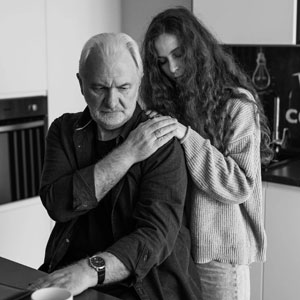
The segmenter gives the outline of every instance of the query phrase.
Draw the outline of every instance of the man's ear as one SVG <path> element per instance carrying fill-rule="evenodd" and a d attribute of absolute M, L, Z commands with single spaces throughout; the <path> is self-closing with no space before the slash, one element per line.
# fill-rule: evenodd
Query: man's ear
<path fill-rule="evenodd" d="M 82 78 L 81 78 L 79 73 L 76 73 L 76 76 L 79 82 L 80 88 L 82 95 L 84 95 L 83 92 L 83 85 Z"/>

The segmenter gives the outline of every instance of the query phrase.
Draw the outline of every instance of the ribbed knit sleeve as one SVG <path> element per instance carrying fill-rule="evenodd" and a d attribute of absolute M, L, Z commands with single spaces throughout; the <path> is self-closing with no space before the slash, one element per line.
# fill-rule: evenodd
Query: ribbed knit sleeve
<path fill-rule="evenodd" d="M 229 152 L 226 157 L 212 145 L 209 140 L 202 137 L 190 127 L 182 144 L 185 152 L 189 171 L 194 182 L 202 191 L 207 193 L 216 200 L 226 203 L 240 203 L 246 201 L 254 187 L 254 183 L 258 168 L 260 168 L 260 156 L 259 152 L 260 134 L 259 128 L 255 111 L 255 106 L 250 103 L 232 100 L 230 110 L 232 115 L 234 132 L 229 145 Z"/>

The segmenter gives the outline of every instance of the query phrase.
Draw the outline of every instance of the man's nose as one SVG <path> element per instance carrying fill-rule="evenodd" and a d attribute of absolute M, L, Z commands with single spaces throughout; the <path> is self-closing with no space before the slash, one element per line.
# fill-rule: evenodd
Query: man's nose
<path fill-rule="evenodd" d="M 117 92 L 115 88 L 111 88 L 109 89 L 108 90 L 108 91 L 106 99 L 106 103 L 107 107 L 112 108 L 113 108 L 117 105 L 118 101 L 118 97 Z"/>

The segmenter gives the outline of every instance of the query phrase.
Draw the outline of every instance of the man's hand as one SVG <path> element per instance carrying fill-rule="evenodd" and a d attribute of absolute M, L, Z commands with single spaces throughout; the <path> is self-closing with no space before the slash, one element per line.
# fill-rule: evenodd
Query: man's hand
<path fill-rule="evenodd" d="M 158 149 L 165 144 L 175 136 L 177 128 L 177 120 L 167 116 L 156 115 L 156 116 L 142 123 L 129 134 L 128 138 L 124 141 L 123 145 L 126 149 L 127 153 L 132 157 L 135 163 L 143 160 L 147 158 L 153 154 Z"/>
<path fill-rule="evenodd" d="M 30 285 L 28 289 L 34 290 L 42 288 L 54 286 L 64 288 L 68 290 L 75 296 L 81 293 L 87 289 L 96 285 L 98 279 L 97 272 L 90 267 L 86 258 L 76 263 L 54 272 L 46 276 L 39 279 L 35 282 Z"/>
<path fill-rule="evenodd" d="M 95 193 L 98 203 L 126 173 L 132 165 L 149 157 L 159 148 L 168 142 L 173 137 L 177 127 L 177 120 L 167 116 L 156 116 L 156 117 L 139 124 L 138 127 L 131 131 L 126 140 L 102 159 L 95 164 L 94 172 L 95 184 Z"/>

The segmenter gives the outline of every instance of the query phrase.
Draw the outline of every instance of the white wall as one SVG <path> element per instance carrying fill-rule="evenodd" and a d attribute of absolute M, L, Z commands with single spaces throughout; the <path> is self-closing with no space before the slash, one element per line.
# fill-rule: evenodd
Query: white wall
<path fill-rule="evenodd" d="M 47 34 L 48 80 L 49 124 L 57 117 L 66 112 L 75 112 L 80 111 L 85 107 L 85 103 L 84 99 L 81 95 L 76 76 L 78 69 L 78 63 L 81 50 L 85 42 L 93 35 L 101 32 L 121 30 L 121 7 L 120 0 L 46 0 Z"/>
<path fill-rule="evenodd" d="M 143 38 L 145 32 L 152 18 L 158 13 L 167 8 L 178 6 L 184 6 L 191 10 L 192 6 L 192 0 L 122 0 L 122 30 L 126 33 L 130 35 L 140 44 Z"/>

